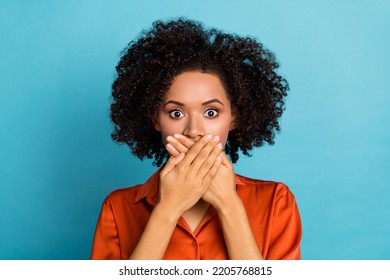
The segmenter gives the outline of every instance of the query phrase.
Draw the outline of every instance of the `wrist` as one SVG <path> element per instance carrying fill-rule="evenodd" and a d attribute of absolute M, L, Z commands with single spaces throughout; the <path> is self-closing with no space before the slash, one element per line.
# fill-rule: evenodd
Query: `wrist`
<path fill-rule="evenodd" d="M 228 216 L 232 214 L 237 212 L 237 209 L 243 208 L 243 204 L 241 199 L 235 191 L 234 194 L 230 196 L 224 201 L 228 201 L 225 203 L 221 203 L 218 205 L 214 206 L 216 209 L 220 217 L 221 216 Z"/>
<path fill-rule="evenodd" d="M 162 221 L 163 221 L 169 224 L 176 224 L 178 220 L 181 216 L 182 214 L 178 213 L 180 212 L 175 211 L 170 207 L 166 207 L 164 204 L 159 202 L 154 208 L 152 214 Z"/>

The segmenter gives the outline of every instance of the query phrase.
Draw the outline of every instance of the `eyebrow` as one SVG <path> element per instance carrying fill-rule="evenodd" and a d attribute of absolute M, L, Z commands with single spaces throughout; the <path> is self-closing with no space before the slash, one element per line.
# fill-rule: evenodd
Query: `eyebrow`
<path fill-rule="evenodd" d="M 163 107 L 167 106 L 169 104 L 174 104 L 176 105 L 185 107 L 185 104 L 174 100 L 168 100 L 164 105 Z M 222 105 L 223 106 L 225 105 L 218 99 L 212 99 L 208 101 L 202 103 L 203 106 L 206 105 L 216 102 Z"/>

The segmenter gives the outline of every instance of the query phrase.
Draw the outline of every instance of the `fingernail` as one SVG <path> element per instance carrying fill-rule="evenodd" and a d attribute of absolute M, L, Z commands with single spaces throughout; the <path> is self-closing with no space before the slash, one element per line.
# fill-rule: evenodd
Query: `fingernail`
<path fill-rule="evenodd" d="M 215 136 L 213 140 L 216 144 L 219 140 L 219 136 Z"/>
<path fill-rule="evenodd" d="M 220 150 L 222 149 L 222 144 L 220 143 L 218 144 L 217 145 L 217 149 Z"/>
<path fill-rule="evenodd" d="M 216 160 L 218 161 L 222 161 L 222 160 L 221 156 L 218 156 Z"/>
<path fill-rule="evenodd" d="M 167 144 L 166 147 L 167 150 L 171 150 L 172 151 L 173 150 L 173 146 L 171 144 Z"/>
<path fill-rule="evenodd" d="M 166 139 L 168 142 L 172 141 L 175 139 L 171 136 L 168 136 Z"/>
<path fill-rule="evenodd" d="M 180 138 L 182 136 L 179 134 L 174 134 L 175 139 L 176 138 Z"/>
<path fill-rule="evenodd" d="M 212 138 L 212 134 L 211 136 L 210 134 L 206 136 L 206 140 L 210 140 Z"/>

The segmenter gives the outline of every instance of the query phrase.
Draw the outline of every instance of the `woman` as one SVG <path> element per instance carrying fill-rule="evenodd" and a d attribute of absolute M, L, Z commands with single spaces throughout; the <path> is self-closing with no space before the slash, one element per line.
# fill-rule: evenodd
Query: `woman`
<path fill-rule="evenodd" d="M 155 22 L 152 29 L 144 33 L 126 49 L 117 67 L 118 76 L 113 84 L 112 93 L 111 117 L 115 127 L 112 138 L 129 146 L 133 154 L 140 158 L 154 158 L 154 165 L 163 166 L 143 184 L 114 191 L 105 199 L 96 229 L 91 258 L 100 259 L 300 259 L 301 224 L 298 209 L 293 195 L 284 184 L 247 178 L 235 174 L 233 165 L 238 159 L 239 149 L 245 155 L 250 155 L 248 151 L 265 143 L 273 144 L 275 131 L 279 130 L 278 120 L 282 113 L 288 85 L 286 80 L 275 72 L 278 66 L 273 55 L 255 40 L 224 33 L 215 29 L 205 30 L 200 23 L 182 19 L 174 21 Z"/>

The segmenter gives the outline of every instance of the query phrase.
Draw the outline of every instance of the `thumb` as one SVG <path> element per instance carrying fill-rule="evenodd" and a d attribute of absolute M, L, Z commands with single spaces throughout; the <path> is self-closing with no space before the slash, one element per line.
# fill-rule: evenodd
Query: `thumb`
<path fill-rule="evenodd" d="M 181 153 L 175 156 L 171 156 L 167 162 L 165 166 L 161 172 L 161 175 L 165 176 L 166 175 L 172 171 L 179 162 L 183 159 L 185 154 L 183 153 Z"/>
<path fill-rule="evenodd" d="M 226 165 L 231 165 L 231 163 L 228 158 L 226 154 L 223 152 L 221 152 L 220 155 L 222 159 L 222 165 L 228 166 Z"/>

